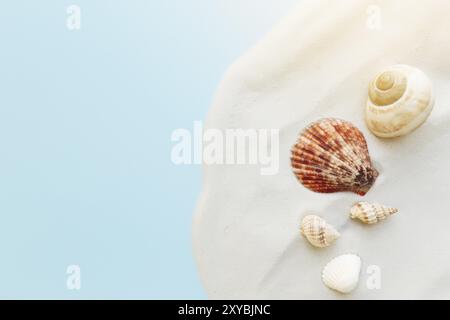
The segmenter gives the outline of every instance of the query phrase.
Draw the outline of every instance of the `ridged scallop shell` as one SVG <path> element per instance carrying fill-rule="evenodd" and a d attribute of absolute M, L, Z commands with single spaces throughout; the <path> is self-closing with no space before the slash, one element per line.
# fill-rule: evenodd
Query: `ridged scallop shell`
<path fill-rule="evenodd" d="M 297 142 L 292 148 L 291 164 L 298 179 L 305 187 L 315 192 L 328 193 L 343 191 L 351 191 L 360 195 L 366 194 L 377 178 L 378 172 L 372 165 L 368 151 L 367 144 L 362 132 L 349 122 L 332 118 L 324 118 L 308 126 L 300 135 Z"/>
<path fill-rule="evenodd" d="M 336 239 L 340 237 L 340 233 L 332 226 L 326 222 L 323 218 L 315 215 L 306 215 L 302 220 L 300 231 L 313 246 L 322 248 L 331 245 Z"/>
<path fill-rule="evenodd" d="M 382 70 L 369 85 L 369 96 L 366 107 L 366 122 L 370 130 L 377 136 L 387 138 L 401 136 L 409 133 L 421 125 L 428 117 L 434 105 L 434 96 L 431 82 L 427 76 L 419 69 L 406 65 L 395 65 Z"/>
<path fill-rule="evenodd" d="M 391 207 L 386 206 L 376 203 L 362 202 L 358 202 L 351 207 L 350 214 L 351 219 L 358 219 L 367 224 L 373 224 L 385 219 L 390 216 L 398 212 L 398 209 Z"/>
<path fill-rule="evenodd" d="M 335 290 L 342 293 L 349 293 L 355 289 L 359 281 L 359 277 L 362 263 L 361 259 L 358 255 L 352 254 L 345 254 L 334 258 L 325 266 L 322 272 L 322 280 L 325 285 L 331 289 Z"/>

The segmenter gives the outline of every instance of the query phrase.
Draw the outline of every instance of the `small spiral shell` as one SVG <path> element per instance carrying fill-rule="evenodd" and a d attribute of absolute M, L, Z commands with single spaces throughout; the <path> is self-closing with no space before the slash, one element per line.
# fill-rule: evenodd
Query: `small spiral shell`
<path fill-rule="evenodd" d="M 331 245 L 336 239 L 340 237 L 340 233 L 332 226 L 326 222 L 323 218 L 315 215 L 308 215 L 303 218 L 301 225 L 300 231 L 313 246 L 322 248 Z"/>
<path fill-rule="evenodd" d="M 351 219 L 358 219 L 367 224 L 374 224 L 398 212 L 398 209 L 386 206 L 376 203 L 362 202 L 358 202 L 351 207 L 350 214 Z"/>
<path fill-rule="evenodd" d="M 386 138 L 401 136 L 409 133 L 421 125 L 428 117 L 434 105 L 434 96 L 431 82 L 427 76 L 419 69 L 405 65 L 395 65 L 382 70 L 369 85 L 369 90 L 368 99 L 366 107 L 366 122 L 369 128 L 376 136 Z"/>

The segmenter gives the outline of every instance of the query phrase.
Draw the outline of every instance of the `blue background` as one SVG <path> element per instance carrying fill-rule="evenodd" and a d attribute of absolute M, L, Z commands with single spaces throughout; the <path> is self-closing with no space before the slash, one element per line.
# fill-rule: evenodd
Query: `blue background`
<path fill-rule="evenodd" d="M 296 0 L 134 0 L 27 1 L 2 1 L 0 8 L 0 173 L 0 298 L 130 298 L 193 299 L 206 297 L 199 280 L 192 255 L 191 240 L 192 215 L 200 189 L 201 166 L 175 166 L 170 159 L 172 131 L 178 128 L 192 129 L 193 121 L 204 119 L 215 89 L 228 65 L 269 30 L 271 26 L 295 4 Z M 71 31 L 66 28 L 66 9 L 71 3 L 81 7 L 81 30 Z M 81 290 L 68 290 L 66 286 L 66 267 L 72 264 L 81 266 Z"/>

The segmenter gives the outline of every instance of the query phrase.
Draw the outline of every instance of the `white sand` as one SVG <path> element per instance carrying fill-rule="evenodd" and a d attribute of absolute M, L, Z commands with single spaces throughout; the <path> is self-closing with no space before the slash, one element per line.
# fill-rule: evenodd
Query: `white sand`
<path fill-rule="evenodd" d="M 450 1 L 365 1 L 304 1 L 262 41 L 231 66 L 218 90 L 205 125 L 210 128 L 280 128 L 280 173 L 272 176 L 261 176 L 258 166 L 214 165 L 204 167 L 204 183 L 194 220 L 193 233 L 194 251 L 201 280 L 210 298 L 364 299 L 419 298 L 450 298 Z M 308 190 L 298 183 L 290 167 L 290 148 L 302 128 L 310 122 L 325 116 L 339 117 L 351 121 L 362 130 L 367 139 L 371 156 L 381 175 L 364 198 L 351 193 L 317 194 Z M 382 140 L 370 133 L 363 121 L 368 82 L 381 67 L 398 63 L 409 64 L 423 70 L 433 81 L 437 101 L 429 119 L 412 134 L 393 140 Z M 359 287 L 349 295 L 338 294 L 326 288 L 321 281 L 321 268 L 334 256 L 352 251 L 362 256 L 363 266 Z M 326 249 L 314 249 L 299 234 L 299 224 L 302 216 L 309 213 L 319 214 L 339 229 L 342 235 L 334 245 Z M 348 218 L 349 206 L 357 200 L 376 201 L 399 208 L 400 212 L 388 220 L 373 226 L 365 226 Z M 370 264 L 381 267 L 381 290 L 368 290 L 366 269 Z M 367 8 L 374 3 L 381 8 L 381 30 L 367 28 Z"/>

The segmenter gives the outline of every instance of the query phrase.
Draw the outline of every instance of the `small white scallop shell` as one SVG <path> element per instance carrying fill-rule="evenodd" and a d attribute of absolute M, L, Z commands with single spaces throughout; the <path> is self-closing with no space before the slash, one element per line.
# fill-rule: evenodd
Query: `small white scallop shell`
<path fill-rule="evenodd" d="M 358 202 L 351 207 L 350 212 L 350 217 L 353 219 L 358 219 L 367 224 L 373 224 L 385 219 L 389 216 L 394 214 L 398 212 L 398 209 L 391 207 L 386 206 L 376 203 L 362 202 Z"/>
<path fill-rule="evenodd" d="M 302 220 L 301 226 L 300 230 L 302 235 L 304 235 L 307 239 L 313 246 L 322 248 L 331 245 L 336 239 L 340 237 L 340 233 L 332 226 L 326 222 L 323 218 L 315 215 L 306 215 Z"/>
<path fill-rule="evenodd" d="M 384 138 L 389 138 L 401 136 L 409 133 L 421 125 L 428 117 L 434 105 L 434 96 L 431 82 L 427 76 L 419 69 L 406 65 L 395 65 L 382 70 L 369 85 L 369 96 L 366 107 L 366 122 L 369 128 L 376 136 Z"/>
<path fill-rule="evenodd" d="M 345 254 L 334 258 L 325 266 L 322 272 L 322 280 L 325 285 L 331 289 L 335 290 L 342 293 L 349 293 L 355 289 L 359 281 L 359 277 L 362 263 L 361 259 L 358 255 L 354 254 Z"/>

